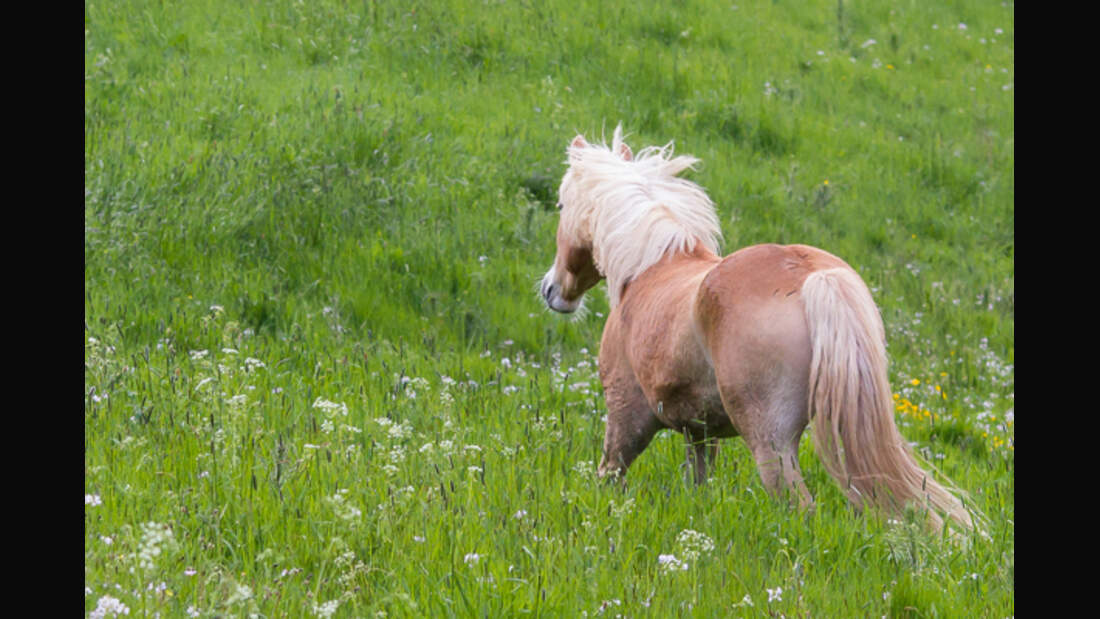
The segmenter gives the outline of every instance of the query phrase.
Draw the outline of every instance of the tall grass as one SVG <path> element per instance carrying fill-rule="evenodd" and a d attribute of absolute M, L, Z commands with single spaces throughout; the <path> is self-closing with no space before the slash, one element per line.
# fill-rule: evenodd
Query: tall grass
<path fill-rule="evenodd" d="M 124 605 L 134 614 L 307 616 L 740 615 L 884 616 L 1014 615 L 1014 7 L 990 3 L 576 2 L 200 2 L 85 3 L 85 611 Z M 758 242 L 804 242 L 847 259 L 871 285 L 886 322 L 899 425 L 920 454 L 960 486 L 990 519 L 989 536 L 962 547 L 928 535 L 915 524 L 854 514 L 805 443 L 800 458 L 819 510 L 805 517 L 768 499 L 742 444 L 727 442 L 711 483 L 694 489 L 680 471 L 684 448 L 674 435 L 658 438 L 634 466 L 624 490 L 594 483 L 605 412 L 594 365 L 607 298 L 594 291 L 586 317 L 570 322 L 549 314 L 535 294 L 535 282 L 552 260 L 556 194 L 566 144 L 578 132 L 599 140 L 621 121 L 634 148 L 669 142 L 704 161 L 692 175 L 718 204 L 727 251 Z"/>

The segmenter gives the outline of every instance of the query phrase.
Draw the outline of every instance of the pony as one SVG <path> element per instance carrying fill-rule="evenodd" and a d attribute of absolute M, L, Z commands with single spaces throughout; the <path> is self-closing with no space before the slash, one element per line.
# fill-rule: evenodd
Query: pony
<path fill-rule="evenodd" d="M 635 154 L 623 141 L 621 124 L 615 129 L 611 146 L 590 143 L 578 134 L 567 147 L 567 169 L 560 183 L 555 259 L 539 285 L 541 297 L 554 312 L 571 313 L 582 307 L 586 291 L 606 279 L 610 307 L 600 342 L 598 367 L 608 413 L 598 477 L 621 477 L 661 429 L 671 429 L 686 437 L 687 469 L 702 484 L 715 459 L 719 438 L 741 436 L 750 450 L 762 482 L 771 495 L 811 510 L 815 505 L 801 474 L 797 455 L 800 438 L 809 423 L 816 454 L 859 512 L 869 505 L 899 515 L 909 504 L 925 510 L 930 525 L 940 531 L 947 517 L 968 531 L 975 523 L 954 489 L 940 484 L 921 467 L 896 426 L 887 370 L 884 325 L 867 285 L 846 261 L 824 250 L 806 245 L 759 244 L 720 257 L 721 230 L 714 205 L 702 187 L 677 175 L 700 162 L 694 156 L 673 155 L 672 144 L 648 147 Z"/>

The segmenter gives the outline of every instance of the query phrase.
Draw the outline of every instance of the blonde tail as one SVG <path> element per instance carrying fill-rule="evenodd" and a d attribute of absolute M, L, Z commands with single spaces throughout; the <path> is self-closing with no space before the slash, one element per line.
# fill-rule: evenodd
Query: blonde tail
<path fill-rule="evenodd" d="M 930 507 L 928 517 L 937 530 L 943 527 L 942 513 L 969 531 L 973 525 L 971 517 L 958 496 L 934 480 L 919 464 L 895 425 L 892 397 L 888 380 L 884 329 L 880 315 L 864 282 L 854 271 L 846 268 L 832 268 L 814 272 L 808 276 L 801 290 L 812 344 L 812 360 L 810 372 L 809 411 L 815 448 L 826 469 L 838 482 L 859 509 L 870 503 L 897 515 L 908 504 Z"/>

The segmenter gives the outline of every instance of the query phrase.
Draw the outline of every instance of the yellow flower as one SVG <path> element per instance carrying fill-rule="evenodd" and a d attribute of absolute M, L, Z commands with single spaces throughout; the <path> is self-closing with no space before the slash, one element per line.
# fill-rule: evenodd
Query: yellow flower
<path fill-rule="evenodd" d="M 913 386 L 917 386 L 920 384 L 920 380 L 916 378 L 915 378 L 910 381 L 910 382 Z"/>

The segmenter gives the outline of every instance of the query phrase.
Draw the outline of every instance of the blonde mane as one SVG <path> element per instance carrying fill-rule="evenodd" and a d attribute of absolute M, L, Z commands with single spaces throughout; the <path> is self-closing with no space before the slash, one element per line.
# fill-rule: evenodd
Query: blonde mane
<path fill-rule="evenodd" d="M 601 144 L 589 144 L 578 138 L 568 150 L 569 168 L 563 178 L 560 190 L 562 228 L 577 244 L 590 245 L 597 269 L 607 278 L 611 308 L 616 306 L 627 283 L 671 252 L 690 252 L 698 243 L 718 254 L 721 232 L 714 205 L 701 187 L 676 175 L 700 161 L 692 156 L 672 156 L 672 142 L 662 147 L 647 147 L 631 158 L 622 138 L 622 128 L 615 128 L 611 147 Z"/>

